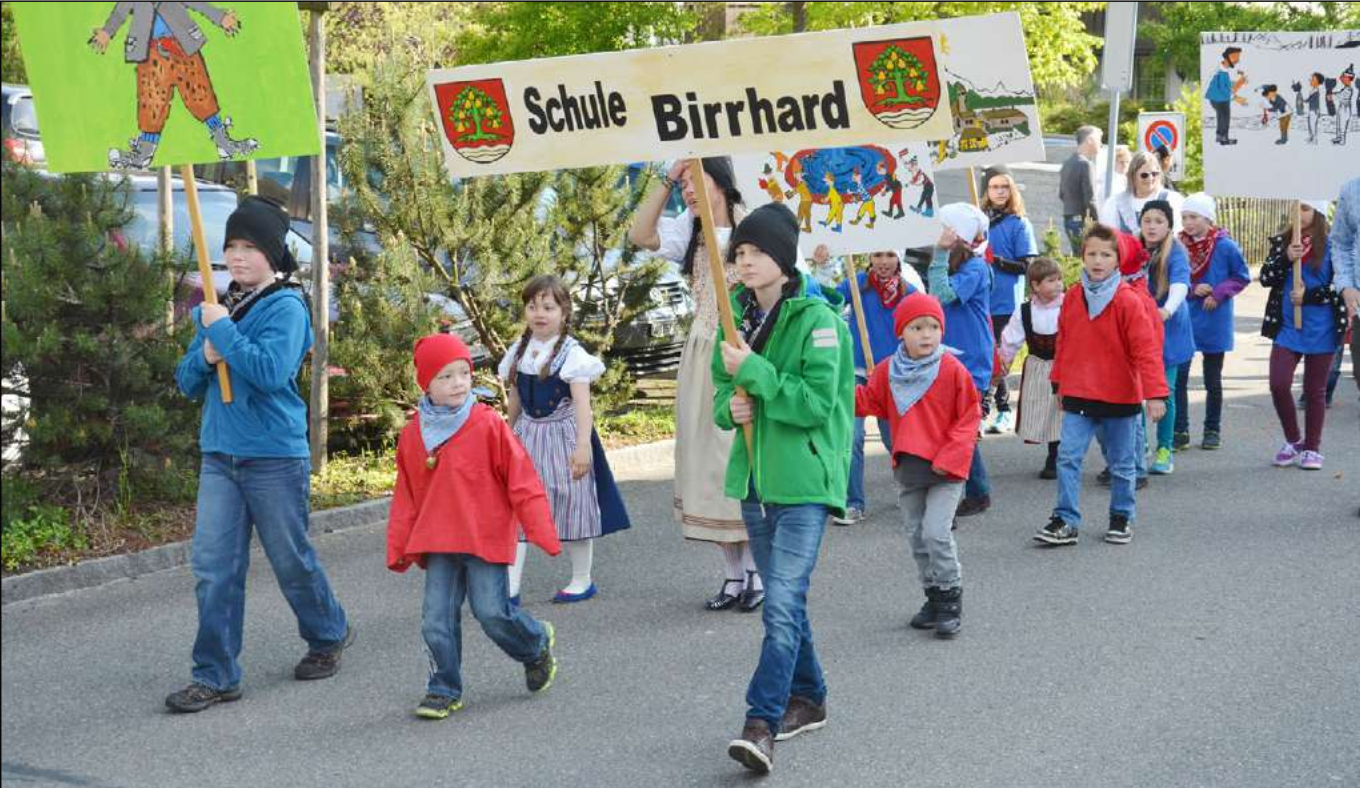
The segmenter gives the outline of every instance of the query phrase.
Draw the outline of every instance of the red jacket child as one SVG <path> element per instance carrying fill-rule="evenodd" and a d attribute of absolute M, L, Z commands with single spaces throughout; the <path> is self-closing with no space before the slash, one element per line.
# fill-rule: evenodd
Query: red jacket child
<path fill-rule="evenodd" d="M 1159 319 L 1149 311 L 1146 287 L 1121 282 L 1112 301 L 1096 319 L 1090 319 L 1083 287 L 1073 287 L 1066 292 L 1060 313 L 1057 347 L 1050 380 L 1061 397 L 1090 402 L 1118 405 L 1139 406 L 1147 399 L 1165 399 L 1169 394 L 1162 359 L 1162 339 Z"/>
<path fill-rule="evenodd" d="M 875 367 L 867 385 L 856 386 L 856 417 L 872 416 L 890 420 L 894 467 L 900 454 L 908 454 L 929 461 L 934 469 L 956 480 L 964 480 L 968 477 L 981 419 L 980 396 L 970 374 L 963 364 L 946 349 L 941 359 L 937 377 L 923 396 L 903 414 L 899 413 L 892 391 L 891 374 L 892 358 L 885 359 Z M 944 316 L 938 300 L 922 293 L 915 293 L 904 299 L 894 313 L 895 332 L 900 337 L 905 327 L 920 316 L 933 316 L 944 330 Z"/>
<path fill-rule="evenodd" d="M 491 408 L 479 403 L 472 404 L 465 423 L 431 454 L 423 441 L 419 414 L 414 415 L 399 437 L 397 452 L 397 479 L 389 515 L 387 566 L 402 573 L 414 562 L 424 568 L 426 553 L 456 553 L 473 555 L 489 563 L 512 564 L 515 558 L 518 527 L 522 527 L 527 539 L 555 557 L 561 549 L 545 492 L 533 463 L 503 418 Z M 415 357 L 421 390 L 426 390 L 437 373 L 454 360 L 462 359 L 471 364 L 471 356 L 463 342 L 453 335 L 434 335 L 417 342 Z"/>

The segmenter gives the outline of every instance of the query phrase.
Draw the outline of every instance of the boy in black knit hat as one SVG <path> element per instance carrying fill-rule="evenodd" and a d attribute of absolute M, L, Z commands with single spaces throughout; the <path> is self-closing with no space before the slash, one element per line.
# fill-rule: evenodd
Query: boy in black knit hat
<path fill-rule="evenodd" d="M 742 502 L 742 514 L 758 569 L 766 582 L 763 621 L 766 631 L 758 664 L 747 691 L 748 712 L 741 736 L 729 743 L 728 754 L 752 771 L 769 772 L 774 742 L 826 725 L 826 689 L 806 613 L 807 590 L 829 513 L 844 515 L 852 431 L 853 363 L 848 328 L 839 315 L 839 294 L 822 294 L 811 278 L 796 270 L 798 221 L 783 204 L 771 203 L 752 212 L 734 231 L 729 249 L 741 282 L 731 297 L 740 335 L 725 342 L 722 332 L 713 358 L 715 423 L 727 431 L 752 424 L 753 455 L 741 435 L 734 441 L 726 471 L 725 493 Z"/>

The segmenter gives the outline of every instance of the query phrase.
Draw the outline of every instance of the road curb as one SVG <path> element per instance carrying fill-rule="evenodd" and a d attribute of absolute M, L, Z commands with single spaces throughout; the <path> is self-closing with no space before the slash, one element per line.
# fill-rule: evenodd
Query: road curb
<path fill-rule="evenodd" d="M 190 541 L 182 541 L 159 546 L 135 553 L 98 558 L 73 565 L 50 568 L 5 578 L 0 583 L 0 606 L 109 584 L 188 565 L 190 558 Z M 390 496 L 353 505 L 314 513 L 309 517 L 311 534 L 338 532 L 386 522 L 390 502 Z M 674 439 L 618 449 L 607 452 L 611 468 L 617 473 L 636 472 L 668 461 L 673 457 Z"/>

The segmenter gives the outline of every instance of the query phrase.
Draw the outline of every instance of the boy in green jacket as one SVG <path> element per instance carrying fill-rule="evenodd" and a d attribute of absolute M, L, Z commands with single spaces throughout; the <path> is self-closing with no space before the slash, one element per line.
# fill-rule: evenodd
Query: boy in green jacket
<path fill-rule="evenodd" d="M 815 651 L 806 610 L 806 596 L 829 513 L 844 514 L 853 427 L 854 373 L 851 342 L 845 323 L 813 280 L 796 270 L 798 223 L 791 210 L 775 202 L 753 210 L 734 230 L 728 248 L 741 282 L 732 297 L 740 335 L 732 345 L 720 334 L 714 357 L 715 423 L 724 430 L 753 425 L 753 457 L 741 438 L 734 442 L 726 473 L 725 493 L 740 501 L 755 561 L 767 588 L 762 618 L 766 631 L 757 668 L 748 687 L 746 722 L 740 737 L 729 744 L 728 754 L 751 770 L 766 774 L 771 768 L 773 743 L 826 725 L 825 686 Z"/>

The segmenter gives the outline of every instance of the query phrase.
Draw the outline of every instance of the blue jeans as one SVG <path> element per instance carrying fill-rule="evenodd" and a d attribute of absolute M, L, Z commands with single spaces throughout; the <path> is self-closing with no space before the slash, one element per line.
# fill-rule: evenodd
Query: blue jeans
<path fill-rule="evenodd" d="M 1131 523 L 1135 515 L 1135 482 L 1136 426 L 1141 420 L 1140 416 L 1109 418 L 1095 418 L 1064 411 L 1058 460 L 1058 501 L 1054 513 L 1063 519 L 1073 530 L 1079 528 L 1081 521 L 1079 502 L 1082 463 L 1093 438 L 1099 438 L 1112 475 L 1110 513 L 1124 515 Z"/>
<path fill-rule="evenodd" d="M 981 456 L 981 440 L 975 446 L 969 474 L 964 490 L 964 498 L 971 499 L 990 497 L 991 487 L 988 472 Z"/>
<path fill-rule="evenodd" d="M 1134 442 L 1135 452 L 1134 459 L 1136 478 L 1140 479 L 1148 477 L 1149 473 L 1148 466 L 1148 446 L 1146 428 L 1146 414 L 1141 414 L 1135 417 L 1135 429 Z M 1108 448 L 1105 444 L 1103 434 L 1099 434 L 1097 438 L 1107 458 L 1108 467 Z"/>
<path fill-rule="evenodd" d="M 425 591 L 422 612 L 422 632 L 430 659 L 430 672 L 427 693 L 458 699 L 464 694 L 461 673 L 462 632 L 461 623 L 463 600 L 467 598 L 473 615 L 489 638 L 510 657 L 520 663 L 530 663 L 542 654 L 548 643 L 545 627 L 522 609 L 509 602 L 507 566 L 489 563 L 472 555 L 433 553 L 427 555 Z"/>
<path fill-rule="evenodd" d="M 765 586 L 763 617 L 765 632 L 758 664 L 747 691 L 748 718 L 766 720 L 772 733 L 778 733 L 790 696 L 797 695 L 818 704 L 824 701 L 826 693 L 822 670 L 816 655 L 806 609 L 810 577 L 815 566 L 828 515 L 827 506 L 760 504 L 753 487 L 741 507 L 756 565 Z"/>
<path fill-rule="evenodd" d="M 191 563 L 196 582 L 199 625 L 193 649 L 193 680 L 219 690 L 234 688 L 240 683 L 242 672 L 237 660 L 242 650 L 246 576 L 249 564 L 252 528 L 257 532 L 280 588 L 297 619 L 299 632 L 312 651 L 324 651 L 339 645 L 347 631 L 347 616 L 335 597 L 308 537 L 310 462 L 304 458 L 242 458 L 208 452 L 202 459 Z"/>
<path fill-rule="evenodd" d="M 1085 230 L 1085 218 L 1082 216 L 1065 216 L 1063 222 L 1064 228 L 1067 234 L 1071 249 L 1073 255 L 1080 257 L 1082 252 L 1082 242 Z"/>
<path fill-rule="evenodd" d="M 847 495 L 847 507 L 863 511 L 867 508 L 864 488 L 864 446 L 866 438 L 865 420 L 858 417 L 855 421 L 855 427 Z M 877 419 L 881 439 L 890 456 L 892 453 L 890 426 L 886 419 Z M 862 385 L 868 382 L 863 376 L 857 376 L 856 382 Z"/>

